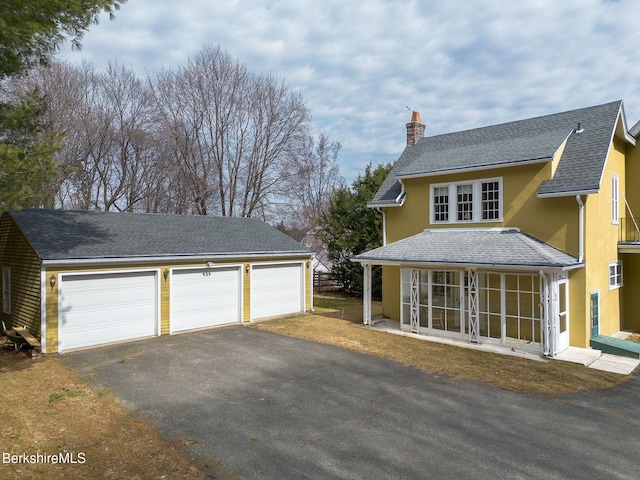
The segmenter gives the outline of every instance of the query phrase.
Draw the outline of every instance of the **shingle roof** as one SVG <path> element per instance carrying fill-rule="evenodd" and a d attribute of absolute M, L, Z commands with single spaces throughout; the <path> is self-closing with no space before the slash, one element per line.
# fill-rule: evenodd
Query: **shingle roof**
<path fill-rule="evenodd" d="M 541 195 L 561 194 L 566 192 L 591 191 L 598 189 L 604 163 L 611 139 L 615 129 L 623 102 L 617 102 L 550 115 L 458 132 L 422 138 L 414 146 L 407 146 L 388 177 L 371 201 L 369 206 L 376 206 L 393 204 L 401 189 L 399 179 L 418 176 L 428 176 L 466 170 L 509 166 L 527 162 L 550 160 L 566 138 L 567 143 L 553 178 L 543 183 L 539 191 Z M 582 125 L 584 132 L 576 133 L 578 123 Z"/>
<path fill-rule="evenodd" d="M 432 229 L 353 257 L 355 261 L 387 262 L 396 263 L 450 264 L 488 266 L 542 268 L 569 268 L 581 266 L 576 258 L 513 228 L 499 229 L 474 228 L 466 229 L 448 229 Z"/>
<path fill-rule="evenodd" d="M 200 216 L 53 210 L 26 209 L 8 212 L 42 260 L 57 260 L 181 256 L 270 254 L 300 253 L 309 254 L 310 250 L 275 228 L 258 219 Z"/>

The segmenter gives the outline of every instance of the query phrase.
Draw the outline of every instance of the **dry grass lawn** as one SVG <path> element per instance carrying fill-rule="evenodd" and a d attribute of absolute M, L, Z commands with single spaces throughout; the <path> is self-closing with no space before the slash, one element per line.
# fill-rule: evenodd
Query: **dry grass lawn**
<path fill-rule="evenodd" d="M 544 362 L 484 352 L 390 334 L 361 327 L 362 317 L 361 300 L 338 296 L 316 295 L 314 299 L 316 314 L 261 323 L 254 327 L 282 334 L 337 346 L 359 352 L 385 358 L 418 368 L 429 373 L 446 375 L 458 379 L 476 380 L 513 391 L 551 395 L 597 389 L 604 389 L 623 382 L 630 377 L 588 368 L 583 366 L 559 361 Z M 373 302 L 374 316 L 381 313 L 380 303 Z"/>
<path fill-rule="evenodd" d="M 67 480 L 78 479 L 136 479 L 195 480 L 208 478 L 201 467 L 180 451 L 180 444 L 187 439 L 178 439 L 172 444 L 165 442 L 146 420 L 133 417 L 107 393 L 94 390 L 81 381 L 77 373 L 63 366 L 53 357 L 32 360 L 23 353 L 17 355 L 3 347 L 0 351 L 0 454 L 23 455 L 61 455 L 73 454 L 76 464 L 47 464 L 7 463 L 5 457 L 0 465 L 0 479 L 63 479 Z M 211 469 L 215 471 L 215 461 L 211 461 Z M 222 474 L 218 478 L 228 478 Z"/>

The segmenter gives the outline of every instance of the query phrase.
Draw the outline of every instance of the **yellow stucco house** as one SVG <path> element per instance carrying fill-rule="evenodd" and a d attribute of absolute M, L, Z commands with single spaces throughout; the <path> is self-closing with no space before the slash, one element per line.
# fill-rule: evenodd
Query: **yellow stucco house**
<path fill-rule="evenodd" d="M 364 266 L 365 282 L 364 324 L 371 323 L 370 295 L 371 266 L 383 265 L 383 315 L 400 321 L 402 330 L 478 343 L 493 343 L 553 356 L 570 346 L 590 347 L 594 341 L 627 329 L 640 331 L 640 231 L 633 215 L 640 215 L 640 147 L 636 145 L 640 123 L 629 130 L 621 100 L 611 103 L 504 124 L 428 137 L 416 111 L 407 125 L 407 146 L 368 207 L 380 209 L 384 218 L 384 246 L 353 257 Z"/>
<path fill-rule="evenodd" d="M 2 299 L 0 318 L 8 327 L 23 326 L 40 340 L 43 353 L 53 353 L 256 320 L 267 317 L 304 312 L 312 309 L 311 251 L 275 228 L 257 219 L 199 216 L 27 209 L 4 212 L 0 217 L 0 256 Z"/>

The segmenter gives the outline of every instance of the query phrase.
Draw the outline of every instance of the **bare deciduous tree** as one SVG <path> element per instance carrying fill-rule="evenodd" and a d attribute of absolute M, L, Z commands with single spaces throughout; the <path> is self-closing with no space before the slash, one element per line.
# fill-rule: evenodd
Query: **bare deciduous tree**
<path fill-rule="evenodd" d="M 338 162 L 338 157 L 341 147 L 339 142 L 330 140 L 328 136 L 321 134 L 316 138 L 309 135 L 292 156 L 288 165 L 289 173 L 283 185 L 286 189 L 282 194 L 285 201 L 285 211 L 293 226 L 304 231 L 310 231 L 319 224 L 319 220 L 328 208 L 330 199 L 335 189 L 343 184 L 344 180 L 340 173 Z"/>
<path fill-rule="evenodd" d="M 300 93 L 293 90 L 274 73 L 258 75 L 218 47 L 206 47 L 177 69 L 159 71 L 142 79 L 131 70 L 116 63 L 109 64 L 100 72 L 90 64 L 75 66 L 54 62 L 47 68 L 36 68 L 28 77 L 11 79 L 11 88 L 18 93 L 38 88 L 48 101 L 46 124 L 52 135 L 65 134 L 63 145 L 56 154 L 61 174 L 49 187 L 52 203 L 61 208 L 133 211 L 232 216 L 258 216 L 277 223 L 285 210 L 299 213 L 294 222 L 305 227 L 313 224 L 326 203 L 330 191 L 340 180 L 337 163 L 340 145 L 321 135 L 316 143 L 310 135 L 310 113 Z"/>
<path fill-rule="evenodd" d="M 174 142 L 174 149 L 181 173 L 191 190 L 197 213 L 207 214 L 210 210 L 224 216 L 266 216 L 279 178 L 280 166 L 295 143 L 300 141 L 307 129 L 310 115 L 301 95 L 293 91 L 274 74 L 259 76 L 250 73 L 244 65 L 219 48 L 208 47 L 189 59 L 183 67 L 174 72 L 159 72 L 151 82 L 158 108 L 165 123 L 164 127 Z"/>

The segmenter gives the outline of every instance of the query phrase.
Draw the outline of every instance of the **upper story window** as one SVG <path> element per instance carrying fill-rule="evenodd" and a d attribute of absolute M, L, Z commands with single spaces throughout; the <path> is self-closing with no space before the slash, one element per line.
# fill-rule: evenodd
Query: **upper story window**
<path fill-rule="evenodd" d="M 449 219 L 449 188 L 445 186 L 446 187 L 435 187 L 433 190 L 433 204 L 434 220 L 438 222 L 447 222 Z"/>
<path fill-rule="evenodd" d="M 493 181 L 481 182 L 482 206 L 482 220 L 496 220 L 501 217 L 500 204 L 500 182 L 497 180 Z"/>
<path fill-rule="evenodd" d="M 619 224 L 619 209 L 618 211 L 619 205 L 619 179 L 617 175 L 613 174 L 612 177 L 612 182 L 611 187 L 612 185 L 611 196 L 611 204 L 612 224 Z"/>
<path fill-rule="evenodd" d="M 495 178 L 470 181 L 431 185 L 431 223 L 461 223 L 495 221 L 500 221 L 502 217 L 502 178 Z"/>
<path fill-rule="evenodd" d="M 461 185 L 457 185 L 457 221 L 473 221 L 473 184 L 463 184 Z"/>

